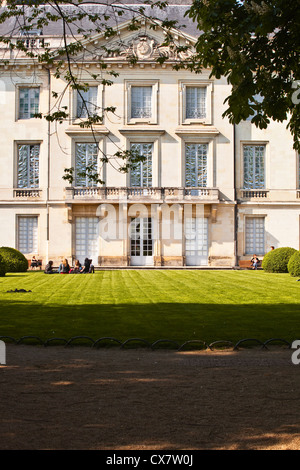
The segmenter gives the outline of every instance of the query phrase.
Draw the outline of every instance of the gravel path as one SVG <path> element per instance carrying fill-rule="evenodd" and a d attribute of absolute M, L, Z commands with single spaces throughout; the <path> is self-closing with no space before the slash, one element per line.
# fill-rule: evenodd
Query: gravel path
<path fill-rule="evenodd" d="M 291 350 L 275 348 L 269 351 L 262 350 L 179 352 L 157 350 L 105 348 L 97 349 L 79 346 L 67 348 L 60 346 L 45 347 L 7 344 L 7 364 L 0 367 L 0 449 L 88 449 L 117 450 L 164 450 L 232 449 L 300 449 L 300 367 L 291 363 Z"/>

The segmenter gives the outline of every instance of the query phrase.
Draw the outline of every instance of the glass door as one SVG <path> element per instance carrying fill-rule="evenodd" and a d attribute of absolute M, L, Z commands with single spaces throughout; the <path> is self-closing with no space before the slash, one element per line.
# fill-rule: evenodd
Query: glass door
<path fill-rule="evenodd" d="M 131 236 L 130 245 L 131 265 L 138 266 L 154 265 L 153 250 L 152 227 L 152 218 L 138 218 L 131 219 Z"/>

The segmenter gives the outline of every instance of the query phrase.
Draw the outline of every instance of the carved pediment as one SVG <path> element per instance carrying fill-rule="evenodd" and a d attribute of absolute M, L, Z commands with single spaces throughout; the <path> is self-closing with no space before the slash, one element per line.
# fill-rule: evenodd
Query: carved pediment
<path fill-rule="evenodd" d="M 157 40 L 147 34 L 140 34 L 127 42 L 121 43 L 116 43 L 106 48 L 106 53 L 102 55 L 102 58 L 108 58 L 130 60 L 156 60 L 160 58 L 175 60 L 185 60 L 193 55 L 191 48 L 187 47 L 178 49 L 179 45 L 175 44 L 171 44 L 163 47 Z"/>

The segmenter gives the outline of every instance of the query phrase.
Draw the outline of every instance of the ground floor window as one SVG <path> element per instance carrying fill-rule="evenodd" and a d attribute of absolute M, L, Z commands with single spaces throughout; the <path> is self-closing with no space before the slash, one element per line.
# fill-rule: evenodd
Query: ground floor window
<path fill-rule="evenodd" d="M 31 253 L 38 253 L 38 216 L 31 217 L 25 216 L 18 216 L 18 239 L 17 243 L 19 251 L 24 254 Z"/>
<path fill-rule="evenodd" d="M 245 223 L 245 254 L 252 254 L 263 255 L 265 252 L 265 222 L 263 217 L 247 217 Z"/>
<path fill-rule="evenodd" d="M 99 238 L 98 227 L 99 219 L 96 217 L 76 217 L 75 222 L 75 256 L 82 264 L 86 257 L 93 260 L 93 264 L 98 264 L 99 247 Z"/>
<path fill-rule="evenodd" d="M 187 265 L 195 266 L 206 265 L 208 264 L 208 219 L 204 217 L 195 217 L 193 218 L 187 218 L 185 222 L 185 236 L 186 242 L 185 246 L 186 264 Z"/>

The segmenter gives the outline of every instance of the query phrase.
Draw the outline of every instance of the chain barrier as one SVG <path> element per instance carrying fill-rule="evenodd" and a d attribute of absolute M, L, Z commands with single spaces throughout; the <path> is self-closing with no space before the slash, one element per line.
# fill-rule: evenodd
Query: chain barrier
<path fill-rule="evenodd" d="M 100 344 L 115 343 L 123 349 L 131 343 L 139 343 L 153 350 L 158 349 L 158 345 L 163 344 L 174 348 L 178 351 L 182 351 L 186 350 L 187 346 L 194 346 L 193 350 L 198 349 L 213 351 L 217 349 L 231 349 L 236 352 L 244 343 L 251 343 L 260 346 L 261 349 L 269 350 L 268 346 L 272 343 L 280 343 L 286 345 L 289 350 L 293 344 L 282 338 L 271 338 L 264 342 L 255 338 L 244 338 L 235 343 L 227 340 L 221 340 L 215 341 L 209 344 L 204 341 L 195 339 L 186 341 L 182 344 L 180 344 L 176 341 L 168 339 L 159 339 L 152 343 L 142 338 L 130 338 L 124 341 L 118 339 L 113 337 L 102 337 L 95 340 L 87 335 L 75 336 L 68 339 L 57 337 L 50 338 L 45 341 L 37 336 L 29 335 L 16 339 L 10 336 L 0 336 L 0 340 L 8 340 L 18 345 L 23 344 L 29 340 L 33 340 L 40 345 L 47 346 L 54 342 L 61 343 L 66 347 L 73 345 L 80 340 L 84 340 L 90 343 L 90 347 L 97 348 Z"/>

